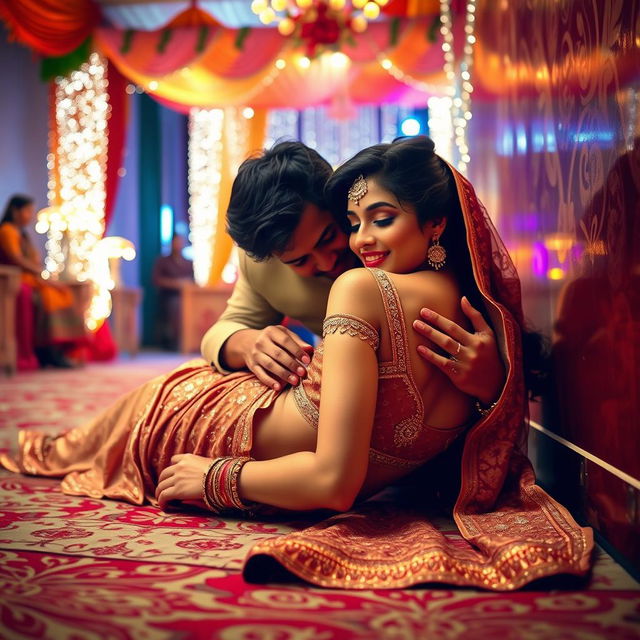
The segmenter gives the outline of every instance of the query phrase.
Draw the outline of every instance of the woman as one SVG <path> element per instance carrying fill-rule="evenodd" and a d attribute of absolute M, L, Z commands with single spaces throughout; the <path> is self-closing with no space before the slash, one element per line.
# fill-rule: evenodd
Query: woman
<path fill-rule="evenodd" d="M 371 269 L 357 269 L 340 276 L 331 291 L 324 328 L 325 342 L 317 349 L 302 385 L 279 392 L 262 385 L 252 374 L 236 373 L 223 376 L 196 360 L 133 391 L 94 422 L 55 439 L 23 431 L 17 460 L 1 459 L 7 468 L 46 475 L 64 475 L 64 492 L 124 499 L 137 503 L 154 496 L 163 508 L 174 501 L 204 501 L 211 510 L 261 510 L 264 506 L 293 510 L 327 508 L 343 512 L 427 462 L 465 434 L 477 417 L 472 399 L 459 392 L 436 367 L 418 366 L 414 332 L 408 331 L 407 320 L 415 317 L 427 297 L 433 310 L 463 324 L 457 302 L 462 292 L 476 299 L 480 296 L 471 274 L 458 188 L 472 189 L 433 152 L 433 142 L 423 137 L 368 148 L 337 171 L 327 188 L 351 234 L 351 247 Z M 564 533 L 553 538 L 553 562 L 541 557 L 534 571 L 517 570 L 513 553 L 489 576 L 468 551 L 460 557 L 422 521 L 400 511 L 391 518 L 353 513 L 255 547 L 244 570 L 252 579 L 274 560 L 315 584 L 346 587 L 403 586 L 428 579 L 498 588 L 513 588 L 543 574 L 586 571 L 590 539 L 558 505 L 553 504 L 570 534 L 585 540 L 578 558 Z M 474 473 L 483 482 L 472 488 L 467 504 L 489 510 L 498 497 L 516 435 L 507 424 L 496 438 L 480 441 L 492 472 L 481 466 Z M 467 439 L 495 414 L 504 419 L 506 410 L 522 423 L 523 387 L 513 318 L 503 306 L 503 325 L 508 318 L 511 344 L 507 354 L 511 365 L 505 398 L 468 433 Z M 393 558 L 399 550 L 415 554 L 415 546 L 433 540 L 451 558 L 413 571 L 411 563 Z M 540 525 L 549 541 L 555 530 L 548 521 L 549 510 L 540 511 Z M 488 266 L 491 246 L 484 246 L 483 259 Z M 474 520 L 459 524 L 468 535 Z M 480 273 L 482 293 L 488 281 Z M 462 347 L 453 344 L 452 356 Z"/>
<path fill-rule="evenodd" d="M 16 266 L 22 270 L 22 282 L 33 289 L 36 308 L 35 335 L 35 353 L 42 367 L 48 365 L 65 368 L 73 366 L 65 354 L 78 347 L 83 345 L 85 338 L 84 322 L 80 314 L 75 310 L 73 296 L 69 288 L 55 281 L 43 279 L 41 275 L 42 269 L 40 258 L 27 233 L 27 228 L 32 224 L 35 211 L 33 200 L 27 196 L 15 195 L 10 199 L 0 220 L 0 264 Z"/>

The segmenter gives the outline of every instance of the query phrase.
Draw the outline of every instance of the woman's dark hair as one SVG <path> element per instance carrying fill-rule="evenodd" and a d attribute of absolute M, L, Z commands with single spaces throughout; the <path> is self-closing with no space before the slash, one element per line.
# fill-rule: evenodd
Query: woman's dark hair
<path fill-rule="evenodd" d="M 399 138 L 390 143 L 374 145 L 361 151 L 337 169 L 327 183 L 325 195 L 332 213 L 345 232 L 349 233 L 349 223 L 347 217 L 347 192 L 359 175 L 375 178 L 377 184 L 394 194 L 400 203 L 410 205 L 415 209 L 419 224 L 447 218 L 447 225 L 440 239 L 447 252 L 448 267 L 455 275 L 462 292 L 475 308 L 483 308 L 480 296 L 473 275 L 460 203 L 453 175 L 447 164 L 435 153 L 433 141 L 425 135 L 407 138 Z"/>
<path fill-rule="evenodd" d="M 242 163 L 233 184 L 227 215 L 227 229 L 233 240 L 255 260 L 263 260 L 274 254 L 286 250 L 306 205 L 312 203 L 323 209 L 327 208 L 324 198 L 324 187 L 332 171 L 331 166 L 314 150 L 299 142 L 281 142 L 258 157 L 249 158 Z"/>
<path fill-rule="evenodd" d="M 343 225 L 348 224 L 346 216 L 348 190 L 359 175 L 374 177 L 378 184 L 395 195 L 401 203 L 407 203 L 415 208 L 420 224 L 450 216 L 453 208 L 459 209 L 459 202 L 453 178 L 445 162 L 435 154 L 433 141 L 424 135 L 410 138 L 399 138 L 390 143 L 373 145 L 357 153 L 354 157 L 338 168 L 328 182 L 325 191 L 331 209 Z"/>
<path fill-rule="evenodd" d="M 28 196 L 19 194 L 14 194 L 9 200 L 6 206 L 1 219 L 0 220 L 0 224 L 7 222 L 14 223 L 14 215 L 16 211 L 26 206 L 34 203 L 34 199 Z M 25 228 L 20 228 L 20 245 L 22 254 L 26 256 L 29 254 L 33 246 L 29 235 Z"/>
<path fill-rule="evenodd" d="M 484 301 L 476 285 L 466 238 L 466 231 L 459 198 L 453 174 L 447 164 L 435 154 L 433 141 L 424 135 L 408 138 L 399 138 L 388 144 L 380 144 L 364 149 L 336 170 L 326 187 L 325 194 L 331 210 L 341 227 L 348 233 L 350 225 L 347 216 L 347 192 L 358 176 L 375 178 L 377 184 L 394 194 L 401 204 L 405 203 L 414 207 L 420 225 L 446 217 L 448 223 L 439 241 L 447 250 L 447 267 L 455 276 L 461 291 L 476 309 L 484 310 Z M 543 390 L 547 373 L 544 341 L 541 335 L 523 327 L 523 355 L 525 366 L 525 383 L 532 397 L 540 394 Z"/>
<path fill-rule="evenodd" d="M 7 222 L 14 222 L 14 212 L 34 202 L 33 198 L 19 194 L 14 194 L 9 200 L 6 206 L 1 219 L 0 220 L 0 224 Z"/>

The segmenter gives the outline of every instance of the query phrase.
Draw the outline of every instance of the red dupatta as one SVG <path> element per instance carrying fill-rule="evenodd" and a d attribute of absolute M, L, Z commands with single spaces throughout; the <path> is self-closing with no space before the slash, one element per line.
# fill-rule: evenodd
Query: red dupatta
<path fill-rule="evenodd" d="M 460 466 L 460 489 L 452 515 L 468 546 L 446 539 L 421 508 L 385 502 L 367 502 L 345 514 L 339 514 L 309 528 L 255 545 L 248 554 L 243 572 L 248 581 L 261 581 L 269 578 L 277 564 L 315 585 L 337 588 L 403 588 L 421 583 L 436 582 L 504 591 L 516 589 L 536 579 L 559 574 L 583 574 L 588 571 L 593 543 L 592 529 L 579 527 L 568 511 L 535 485 L 535 475 L 523 449 L 526 441 L 526 396 L 523 376 L 521 338 L 523 322 L 520 287 L 516 269 L 471 184 L 451 166 L 460 200 L 475 280 L 484 300 L 507 371 L 505 386 L 495 408 L 470 429 L 464 441 Z M 455 479 L 440 477 L 443 485 Z"/>

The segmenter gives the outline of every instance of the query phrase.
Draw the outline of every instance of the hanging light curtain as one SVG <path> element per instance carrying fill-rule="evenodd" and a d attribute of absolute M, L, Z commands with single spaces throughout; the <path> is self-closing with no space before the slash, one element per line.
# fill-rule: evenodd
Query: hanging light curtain
<path fill-rule="evenodd" d="M 190 202 L 189 213 L 195 277 L 199 285 L 214 285 L 220 282 L 223 270 L 229 260 L 233 246 L 232 240 L 226 232 L 225 216 L 229 201 L 232 183 L 240 164 L 247 156 L 263 147 L 266 130 L 266 111 L 228 107 L 224 109 L 201 110 L 195 108 L 189 115 L 189 182 Z"/>

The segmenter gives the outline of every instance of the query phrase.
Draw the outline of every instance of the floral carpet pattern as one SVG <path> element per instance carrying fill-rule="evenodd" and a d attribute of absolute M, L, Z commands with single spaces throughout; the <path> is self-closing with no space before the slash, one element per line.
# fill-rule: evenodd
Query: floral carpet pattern
<path fill-rule="evenodd" d="M 57 480 L 14 475 L 0 471 L 0 638 L 61 640 L 110 639 L 334 640 L 349 638 L 402 640 L 475 638 L 581 640 L 640 638 L 640 586 L 607 555 L 599 550 L 590 581 L 545 591 L 530 589 L 510 594 L 497 594 L 467 589 L 420 588 L 354 592 L 313 588 L 298 580 L 256 586 L 243 581 L 240 571 L 244 557 L 251 544 L 303 526 L 304 522 L 222 520 L 196 510 L 165 513 L 148 505 L 140 506 L 61 494 Z M 178 357 L 144 355 L 135 360 L 123 360 L 109 365 L 92 365 L 83 370 L 30 372 L 0 381 L 0 449 L 11 450 L 19 428 L 38 428 L 53 432 L 79 424 L 136 385 L 181 363 Z M 444 520 L 438 524 L 447 536 L 458 537 L 453 523 Z"/>

